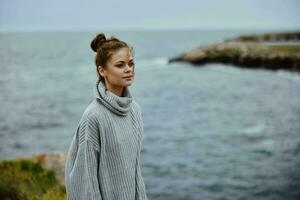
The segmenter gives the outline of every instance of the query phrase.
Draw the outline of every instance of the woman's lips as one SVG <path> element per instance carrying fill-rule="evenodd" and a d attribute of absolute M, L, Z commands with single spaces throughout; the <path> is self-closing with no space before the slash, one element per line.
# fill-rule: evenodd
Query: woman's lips
<path fill-rule="evenodd" d="M 123 77 L 126 79 L 130 79 L 134 76 L 126 76 L 128 77 Z"/>

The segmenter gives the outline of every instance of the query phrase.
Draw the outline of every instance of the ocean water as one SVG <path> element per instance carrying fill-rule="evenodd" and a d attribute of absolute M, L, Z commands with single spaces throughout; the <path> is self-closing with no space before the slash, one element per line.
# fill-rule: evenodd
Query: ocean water
<path fill-rule="evenodd" d="M 141 105 L 144 124 L 144 137 L 141 156 L 142 170 L 149 198 L 154 200 L 245 199 L 293 199 L 300 199 L 300 74 L 291 72 L 245 69 L 237 68 L 231 65 L 209 64 L 199 67 L 183 63 L 168 64 L 167 59 L 203 45 L 222 41 L 227 38 L 250 32 L 248 31 L 227 31 L 184 31 L 104 32 L 126 41 L 133 46 L 136 66 L 136 77 L 130 89 L 134 99 Z M 93 88 L 97 78 L 94 63 L 94 54 L 88 45 L 96 33 L 63 33 L 0 33 L 0 40 L 0 153 L 0 159 L 13 159 L 20 156 L 28 156 L 44 152 L 61 151 L 68 148 L 82 113 L 93 97 Z"/>

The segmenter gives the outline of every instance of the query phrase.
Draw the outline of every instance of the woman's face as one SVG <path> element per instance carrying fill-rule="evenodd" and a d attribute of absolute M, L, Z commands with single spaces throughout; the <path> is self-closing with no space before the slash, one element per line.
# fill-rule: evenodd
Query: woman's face
<path fill-rule="evenodd" d="M 130 49 L 126 48 L 122 48 L 120 49 L 115 51 L 107 62 L 107 64 L 106 68 L 101 67 L 100 65 L 98 68 L 99 72 L 104 78 L 105 79 L 106 87 L 113 90 L 118 90 L 131 85 L 133 81 L 134 75 L 134 63 L 132 55 Z M 130 77 L 131 78 L 127 78 L 125 77 Z"/>

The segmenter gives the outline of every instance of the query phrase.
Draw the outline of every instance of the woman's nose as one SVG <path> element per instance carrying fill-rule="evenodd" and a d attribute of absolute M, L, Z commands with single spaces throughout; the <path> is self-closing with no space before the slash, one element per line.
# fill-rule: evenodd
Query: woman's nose
<path fill-rule="evenodd" d="M 131 71 L 133 70 L 133 66 L 132 68 L 131 66 L 127 64 L 126 67 L 126 72 Z"/>

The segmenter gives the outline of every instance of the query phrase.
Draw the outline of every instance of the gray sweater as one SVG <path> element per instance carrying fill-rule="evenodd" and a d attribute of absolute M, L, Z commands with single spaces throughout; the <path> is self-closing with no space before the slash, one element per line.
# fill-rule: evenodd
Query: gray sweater
<path fill-rule="evenodd" d="M 95 97 L 87 107 L 84 112 L 80 120 L 71 143 L 66 161 L 65 176 L 66 189 L 68 200 L 147 200 L 145 185 L 142 175 L 140 163 L 140 154 L 143 135 L 143 124 L 140 107 L 133 99 L 128 88 L 126 86 L 122 98 L 109 91 L 105 87 L 104 83 L 97 81 L 94 91 Z"/>

